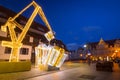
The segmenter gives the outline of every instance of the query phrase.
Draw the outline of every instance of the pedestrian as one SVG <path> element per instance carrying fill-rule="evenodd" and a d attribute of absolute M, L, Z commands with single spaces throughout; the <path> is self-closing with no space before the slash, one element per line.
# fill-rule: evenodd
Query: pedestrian
<path fill-rule="evenodd" d="M 118 63 L 119 69 L 120 67 L 120 61 L 119 59 Z"/>
<path fill-rule="evenodd" d="M 91 63 L 91 60 L 89 56 L 88 58 L 88 65 L 92 64 Z"/>

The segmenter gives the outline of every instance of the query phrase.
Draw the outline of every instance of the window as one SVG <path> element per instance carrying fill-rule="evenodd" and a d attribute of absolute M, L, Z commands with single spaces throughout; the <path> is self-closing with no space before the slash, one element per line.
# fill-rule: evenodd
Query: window
<path fill-rule="evenodd" d="M 33 37 L 30 37 L 29 40 L 29 42 L 33 42 Z"/>
<path fill-rule="evenodd" d="M 11 52 L 11 48 L 7 47 L 5 47 L 5 54 L 10 54 Z"/>
<path fill-rule="evenodd" d="M 21 48 L 20 50 L 20 54 L 27 55 L 28 55 L 29 48 Z"/>

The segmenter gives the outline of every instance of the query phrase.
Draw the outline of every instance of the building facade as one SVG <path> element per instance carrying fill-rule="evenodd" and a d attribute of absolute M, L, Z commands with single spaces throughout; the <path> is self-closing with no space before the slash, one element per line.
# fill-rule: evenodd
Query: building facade
<path fill-rule="evenodd" d="M 88 47 L 88 48 L 90 51 L 92 56 L 96 58 L 101 57 L 99 58 L 105 59 L 109 57 L 109 58 L 112 57 L 113 58 L 120 57 L 120 39 L 108 40 L 105 41 L 101 38 L 99 42 L 87 43 Z"/>
<path fill-rule="evenodd" d="M 19 56 L 20 60 L 29 60 L 34 59 L 34 54 L 35 56 L 34 52 L 35 53 L 34 49 L 39 43 L 41 41 L 45 43 L 47 43 L 47 41 L 45 37 L 44 38 L 44 34 L 48 31 L 48 28 L 34 21 L 33 21 L 32 25 L 30 27 L 29 32 L 28 30 L 27 34 L 22 42 L 23 43 L 22 47 L 19 52 L 20 55 Z M 13 17 L 17 14 L 11 10 L 8 9 L 2 6 L 0 6 L 0 29 L 1 27 L 1 26 L 5 24 L 9 17 Z M 0 60 L 8 60 L 10 56 L 11 50 L 11 48 L 2 46 L 0 45 Z M 1 45 L 1 43 L 3 40 L 6 41 L 11 41 L 10 35 L 9 32 L 4 32 L 0 30 L 0 43 Z M 22 16 L 19 16 L 16 20 L 18 23 L 24 26 L 27 22 L 28 19 L 21 15 Z M 17 27 L 15 30 L 17 36 L 19 36 L 19 35 L 21 32 Z"/>

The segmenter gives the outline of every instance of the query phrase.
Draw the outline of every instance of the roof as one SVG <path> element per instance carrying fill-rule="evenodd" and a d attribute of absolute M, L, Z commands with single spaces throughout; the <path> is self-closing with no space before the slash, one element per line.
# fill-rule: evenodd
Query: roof
<path fill-rule="evenodd" d="M 66 45 L 60 40 L 54 39 L 50 41 L 50 44 L 53 45 L 59 46 L 61 48 L 66 49 L 64 50 L 68 51 Z"/>
<path fill-rule="evenodd" d="M 109 45 L 114 45 L 114 44 L 116 40 L 120 40 L 120 39 L 114 39 L 110 40 L 105 40 L 103 41 Z M 97 46 L 99 42 L 92 42 L 87 44 L 90 45 L 92 47 L 96 47 L 96 44 Z"/>

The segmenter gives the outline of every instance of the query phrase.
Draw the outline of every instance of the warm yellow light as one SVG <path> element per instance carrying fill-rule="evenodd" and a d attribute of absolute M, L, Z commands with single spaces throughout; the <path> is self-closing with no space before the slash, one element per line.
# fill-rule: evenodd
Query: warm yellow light
<path fill-rule="evenodd" d="M 118 50 L 114 51 L 117 52 L 118 52 Z"/>
<path fill-rule="evenodd" d="M 40 65 L 46 65 L 46 58 L 48 54 L 48 48 L 45 44 L 41 43 L 38 47 L 35 47 L 36 58 L 36 62 L 34 63 L 36 63 L 36 67 L 38 67 Z"/>
<path fill-rule="evenodd" d="M 16 62 L 19 61 L 19 49 L 21 48 L 22 44 L 22 42 L 24 38 L 32 23 L 37 14 L 40 16 L 43 21 L 50 31 L 51 32 L 49 32 L 45 35 L 46 37 L 49 41 L 54 38 L 54 36 L 52 32 L 52 30 L 47 20 L 41 7 L 34 1 L 31 2 L 33 3 L 31 3 L 22 10 L 15 16 L 13 18 L 11 17 L 9 18 L 5 24 L 6 25 L 2 25 L 1 28 L 1 30 L 6 32 L 7 30 L 7 26 L 10 34 L 11 40 L 10 42 L 6 41 L 2 41 L 2 46 L 4 46 L 12 48 L 11 54 L 9 59 L 10 63 L 12 61 Z M 15 21 L 17 17 L 18 17 L 25 11 L 30 7 L 33 6 L 34 6 L 35 9 L 34 10 L 30 17 L 25 25 L 25 26 L 20 25 L 20 24 Z M 15 30 L 16 27 L 20 28 L 22 31 L 18 37 L 17 36 Z"/>
<path fill-rule="evenodd" d="M 99 59 L 102 61 L 103 61 L 103 59 L 100 55 Z"/>
<path fill-rule="evenodd" d="M 81 57 L 84 55 L 80 54 L 80 58 Z"/>
<path fill-rule="evenodd" d="M 53 39 L 54 39 L 54 37 L 53 32 L 49 31 L 49 32 L 45 34 L 45 36 L 47 39 L 49 41 Z"/>
<path fill-rule="evenodd" d="M 88 54 L 86 54 L 86 57 L 88 57 Z"/>
<path fill-rule="evenodd" d="M 57 68 L 61 67 L 65 60 L 68 55 L 67 54 L 63 54 L 62 56 L 61 54 L 60 60 L 57 62 L 56 67 L 59 67 Z"/>
<path fill-rule="evenodd" d="M 48 62 L 49 65 L 54 66 L 56 62 L 58 57 L 59 57 L 60 53 L 59 49 L 60 51 L 60 48 L 56 46 L 54 46 L 51 52 L 50 58 Z"/>
<path fill-rule="evenodd" d="M 7 32 L 7 28 L 5 26 L 1 26 L 1 31 Z"/>
<path fill-rule="evenodd" d="M 44 66 L 44 67 L 49 65 L 52 66 L 57 67 L 61 67 L 61 66 L 66 58 L 67 54 L 65 54 L 65 50 L 57 46 L 43 46 L 43 45 L 42 43 L 40 47 L 40 44 L 39 46 L 35 48 L 36 56 L 36 66 L 40 67 L 41 64 L 43 68 L 43 64 Z"/>
<path fill-rule="evenodd" d="M 22 43 L 13 42 L 7 41 L 2 41 L 1 45 L 4 46 L 10 47 L 13 48 L 21 48 L 22 47 Z"/>
<path fill-rule="evenodd" d="M 116 54 L 117 53 L 113 53 L 111 57 L 114 57 Z"/>

